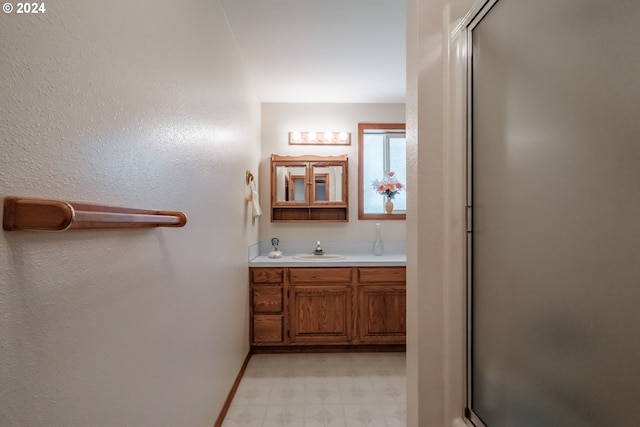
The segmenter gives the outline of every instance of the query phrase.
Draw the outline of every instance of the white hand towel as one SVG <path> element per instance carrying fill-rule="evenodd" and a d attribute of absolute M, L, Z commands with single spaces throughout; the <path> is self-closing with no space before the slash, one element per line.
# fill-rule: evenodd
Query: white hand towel
<path fill-rule="evenodd" d="M 256 182 L 252 180 L 250 184 L 251 193 L 250 198 L 251 196 L 252 208 L 252 216 L 255 218 L 261 216 L 262 212 L 262 210 L 259 203 L 259 197 L 257 189 L 255 183 Z"/>

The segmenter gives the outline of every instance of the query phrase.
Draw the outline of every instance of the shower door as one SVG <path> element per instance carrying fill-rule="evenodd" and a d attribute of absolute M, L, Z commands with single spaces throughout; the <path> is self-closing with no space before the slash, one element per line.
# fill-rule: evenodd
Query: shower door
<path fill-rule="evenodd" d="M 475 424 L 496 427 L 640 426 L 640 0 L 499 0 L 487 5 L 468 26 L 470 60 L 469 205 L 469 289 L 468 416 Z"/>

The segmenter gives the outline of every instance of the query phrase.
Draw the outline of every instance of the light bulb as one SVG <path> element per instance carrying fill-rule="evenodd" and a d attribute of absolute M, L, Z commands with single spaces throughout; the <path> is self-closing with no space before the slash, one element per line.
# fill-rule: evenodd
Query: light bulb
<path fill-rule="evenodd" d="M 317 132 L 309 132 L 308 135 L 308 140 L 311 141 L 315 141 L 317 136 L 316 133 Z"/>
<path fill-rule="evenodd" d="M 293 141 L 300 141 L 301 137 L 301 133 L 297 131 L 295 131 L 291 133 L 291 137 Z"/>
<path fill-rule="evenodd" d="M 340 141 L 346 141 L 348 137 L 348 134 L 345 132 L 340 132 L 339 137 Z"/>
<path fill-rule="evenodd" d="M 331 142 L 331 141 L 333 138 L 333 133 L 331 132 L 327 131 L 325 132 L 324 133 L 324 141 L 327 142 Z"/>

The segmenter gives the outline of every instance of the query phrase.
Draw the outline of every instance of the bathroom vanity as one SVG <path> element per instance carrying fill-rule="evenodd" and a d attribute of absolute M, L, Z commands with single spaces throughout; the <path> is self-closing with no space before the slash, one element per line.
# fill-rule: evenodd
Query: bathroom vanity
<path fill-rule="evenodd" d="M 404 347 L 406 332 L 406 267 L 393 261 L 389 265 L 367 266 L 365 262 L 355 263 L 364 265 L 342 265 L 333 262 L 330 266 L 310 266 L 306 263 L 289 262 L 283 261 L 272 262 L 274 266 L 250 266 L 250 322 L 251 344 L 254 350 L 265 350 L 282 351 L 288 349 L 333 346 L 340 347 L 375 346 L 381 349 L 392 347 Z"/>

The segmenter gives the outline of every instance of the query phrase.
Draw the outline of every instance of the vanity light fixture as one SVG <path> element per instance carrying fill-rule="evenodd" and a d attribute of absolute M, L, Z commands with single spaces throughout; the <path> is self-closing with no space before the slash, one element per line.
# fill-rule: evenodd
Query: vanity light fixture
<path fill-rule="evenodd" d="M 289 145 L 351 145 L 350 137 L 350 133 L 342 131 L 343 132 L 333 132 L 329 131 L 321 132 L 309 132 L 291 131 L 289 134 Z"/>

